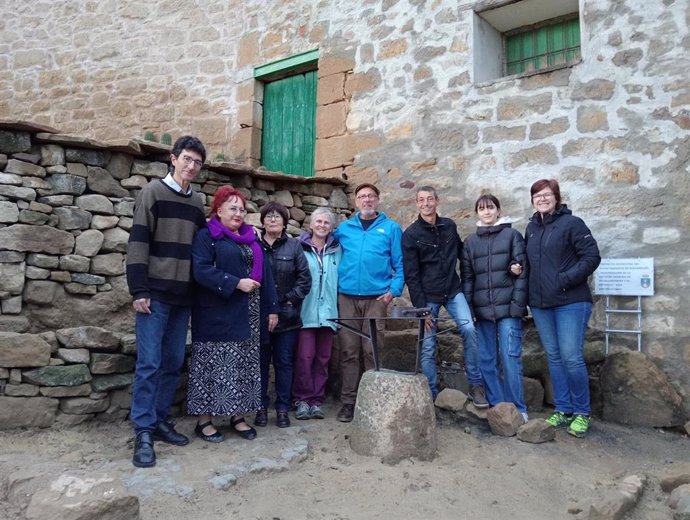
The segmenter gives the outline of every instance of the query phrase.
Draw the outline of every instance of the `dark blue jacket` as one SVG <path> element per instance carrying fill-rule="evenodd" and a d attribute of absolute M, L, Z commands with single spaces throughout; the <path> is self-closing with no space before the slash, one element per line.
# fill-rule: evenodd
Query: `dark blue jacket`
<path fill-rule="evenodd" d="M 202 228 L 196 233 L 192 248 L 192 270 L 194 278 L 197 283 L 192 311 L 192 341 L 237 341 L 249 339 L 251 331 L 249 323 L 248 302 L 248 294 L 236 288 L 240 279 L 249 277 L 249 273 L 246 269 L 240 247 L 229 238 L 213 239 L 207 228 Z M 262 336 L 267 333 L 268 323 L 268 314 L 278 314 L 278 299 L 274 284 L 269 261 L 264 257 L 263 278 L 260 291 L 261 307 L 260 319 Z"/>
<path fill-rule="evenodd" d="M 476 233 L 466 238 L 463 250 L 462 270 L 463 291 L 476 319 L 494 321 L 510 317 L 519 318 L 526 314 L 527 298 L 527 284 L 529 268 L 525 252 L 525 243 L 519 232 L 511 227 L 509 222 L 500 221 L 494 226 L 479 226 Z M 519 276 L 512 275 L 509 267 L 515 263 L 520 264 L 523 268 Z"/>
<path fill-rule="evenodd" d="M 445 304 L 463 290 L 458 272 L 458 262 L 462 256 L 463 244 L 454 221 L 448 218 L 437 216 L 435 224 L 430 224 L 418 215 L 418 219 L 404 231 L 402 241 L 405 279 L 413 306 L 423 307 L 430 303 Z"/>
<path fill-rule="evenodd" d="M 597 244 L 590 231 L 581 219 L 574 216 L 567 206 L 563 205 L 552 214 L 543 217 L 538 212 L 534 214 L 527 226 L 525 234 L 526 248 L 530 270 L 529 277 L 529 307 L 550 308 L 583 301 L 593 301 L 587 279 L 597 268 L 601 260 Z"/>

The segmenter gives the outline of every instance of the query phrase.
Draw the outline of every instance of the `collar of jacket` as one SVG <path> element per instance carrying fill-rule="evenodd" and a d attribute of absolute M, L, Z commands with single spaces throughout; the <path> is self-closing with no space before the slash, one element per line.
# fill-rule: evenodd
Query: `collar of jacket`
<path fill-rule="evenodd" d="M 492 226 L 478 226 L 476 231 L 477 235 L 482 236 L 497 233 L 504 229 L 513 227 L 510 222 L 504 222 L 502 223 L 498 223 Z"/>
<path fill-rule="evenodd" d="M 426 221 L 421 215 L 422 214 L 418 214 L 418 218 L 417 220 L 420 225 L 430 228 L 442 226 L 444 225 L 443 218 L 436 214 L 436 220 L 435 224 L 432 224 Z"/>
<path fill-rule="evenodd" d="M 272 245 L 267 243 L 264 238 L 265 238 L 266 231 L 262 229 L 261 236 L 261 241 L 264 246 L 264 247 L 271 248 L 275 248 L 279 246 L 287 240 L 287 234 L 285 230 L 284 229 L 281 235 L 278 239 L 276 239 Z"/>
<path fill-rule="evenodd" d="M 385 214 L 385 213 L 379 211 L 376 216 L 373 220 L 372 224 L 369 226 L 370 228 L 381 221 L 387 218 Z M 363 229 L 361 223 L 360 217 L 361 211 L 357 211 L 353 217 L 352 218 L 354 222 L 356 222 L 359 227 Z"/>
<path fill-rule="evenodd" d="M 317 249 L 312 240 L 312 234 L 306 230 L 299 238 L 300 242 L 305 249 L 310 250 Z M 331 232 L 328 236 L 324 249 L 324 254 L 329 254 L 337 250 L 340 244 L 333 236 Z"/>
<path fill-rule="evenodd" d="M 563 215 L 571 215 L 572 211 L 564 204 L 563 204 L 551 214 L 546 215 L 542 220 L 539 212 L 535 212 L 531 218 L 530 221 L 538 225 L 545 225 L 554 222 L 558 218 Z"/>

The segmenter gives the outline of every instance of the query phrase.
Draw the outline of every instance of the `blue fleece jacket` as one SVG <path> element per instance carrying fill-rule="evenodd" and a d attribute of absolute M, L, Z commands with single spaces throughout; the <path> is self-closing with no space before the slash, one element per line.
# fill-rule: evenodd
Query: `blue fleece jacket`
<path fill-rule="evenodd" d="M 353 217 L 339 225 L 333 235 L 339 241 L 343 250 L 343 255 L 339 267 L 338 291 L 349 296 L 378 296 L 390 291 L 395 296 L 401 296 L 404 285 L 402 246 L 402 230 L 400 226 L 381 212 L 365 231 L 361 224 L 359 211 Z"/>

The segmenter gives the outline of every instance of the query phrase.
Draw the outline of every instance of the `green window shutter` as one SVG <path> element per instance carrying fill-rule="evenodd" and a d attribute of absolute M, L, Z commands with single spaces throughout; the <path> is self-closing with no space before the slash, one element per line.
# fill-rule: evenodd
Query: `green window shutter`
<path fill-rule="evenodd" d="M 553 66 L 571 63 L 580 59 L 580 41 L 579 18 L 571 19 L 506 36 L 505 40 L 506 70 L 506 75 L 537 71 Z"/>
<path fill-rule="evenodd" d="M 314 176 L 314 168 L 316 97 L 317 76 L 315 70 L 266 83 L 264 89 L 262 155 L 262 164 L 269 170 L 304 176 Z"/>

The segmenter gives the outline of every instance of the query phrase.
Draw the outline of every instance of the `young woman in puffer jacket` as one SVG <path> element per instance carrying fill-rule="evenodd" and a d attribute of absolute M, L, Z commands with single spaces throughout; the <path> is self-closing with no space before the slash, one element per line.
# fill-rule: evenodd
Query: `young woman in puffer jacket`
<path fill-rule="evenodd" d="M 478 335 L 479 364 L 490 405 L 494 406 L 501 402 L 512 402 L 527 422 L 527 409 L 525 404 L 522 377 L 522 318 L 526 313 L 528 268 L 526 258 L 525 241 L 519 232 L 511 227 L 510 219 L 501 215 L 500 201 L 493 195 L 487 194 L 479 197 L 475 204 L 475 212 L 478 216 L 477 231 L 465 240 L 462 259 L 462 274 L 463 292 L 472 310 Z"/>

